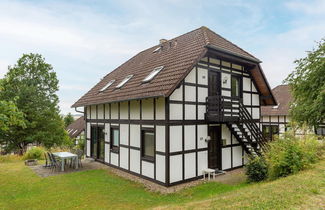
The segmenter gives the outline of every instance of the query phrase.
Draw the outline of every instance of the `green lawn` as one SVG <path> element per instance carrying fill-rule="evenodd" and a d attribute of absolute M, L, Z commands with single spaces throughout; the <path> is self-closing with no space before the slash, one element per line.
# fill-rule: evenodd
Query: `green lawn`
<path fill-rule="evenodd" d="M 94 209 L 112 208 L 117 209 L 121 208 L 138 209 L 155 207 L 164 208 L 177 208 L 186 207 L 191 209 L 196 207 L 217 208 L 250 208 L 254 209 L 259 208 L 289 208 L 301 205 L 308 207 L 318 207 L 324 200 L 325 194 L 324 190 L 325 186 L 325 161 L 320 162 L 312 169 L 296 175 L 270 182 L 248 185 L 250 184 L 229 185 L 214 183 L 209 183 L 187 189 L 175 194 L 163 195 L 146 191 L 141 185 L 118 177 L 105 170 L 98 170 L 86 171 L 44 178 L 40 178 L 20 161 L 14 162 L 0 163 L 0 209 L 42 209 L 46 208 L 59 209 L 69 209 L 73 208 Z"/>

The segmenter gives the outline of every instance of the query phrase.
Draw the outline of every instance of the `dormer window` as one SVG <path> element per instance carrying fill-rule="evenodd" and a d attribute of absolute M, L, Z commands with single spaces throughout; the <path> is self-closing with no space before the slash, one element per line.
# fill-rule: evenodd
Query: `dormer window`
<path fill-rule="evenodd" d="M 120 88 L 133 77 L 133 75 L 129 75 L 123 79 L 116 87 L 116 88 Z"/>
<path fill-rule="evenodd" d="M 278 105 L 272 107 L 272 109 L 278 109 L 280 104 L 276 104 Z"/>
<path fill-rule="evenodd" d="M 104 87 L 99 90 L 99 92 L 103 92 L 104 91 L 109 87 L 116 81 L 114 80 L 112 80 L 108 82 Z"/>
<path fill-rule="evenodd" d="M 152 80 L 164 67 L 165 66 L 161 66 L 154 68 L 154 70 L 143 80 L 141 81 L 144 82 L 148 82 Z"/>

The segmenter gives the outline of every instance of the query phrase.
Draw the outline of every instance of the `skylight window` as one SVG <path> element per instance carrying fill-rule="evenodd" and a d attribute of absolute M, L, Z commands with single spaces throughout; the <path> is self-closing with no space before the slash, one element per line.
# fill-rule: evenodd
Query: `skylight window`
<path fill-rule="evenodd" d="M 154 70 L 143 80 L 141 81 L 144 82 L 148 82 L 152 80 L 164 67 L 165 66 L 161 66 L 154 68 Z"/>
<path fill-rule="evenodd" d="M 116 87 L 116 88 L 120 88 L 133 77 L 133 75 L 129 75 L 123 79 Z"/>
<path fill-rule="evenodd" d="M 101 88 L 99 92 L 103 92 L 104 91 L 109 87 L 116 81 L 114 80 L 109 81 L 103 88 Z"/>

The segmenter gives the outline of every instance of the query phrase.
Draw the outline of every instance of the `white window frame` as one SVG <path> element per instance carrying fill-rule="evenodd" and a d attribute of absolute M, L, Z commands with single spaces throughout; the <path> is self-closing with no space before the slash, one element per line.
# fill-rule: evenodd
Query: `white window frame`
<path fill-rule="evenodd" d="M 141 81 L 143 82 L 145 82 L 143 83 L 151 81 L 158 73 L 164 69 L 164 66 L 160 66 L 155 68 L 154 68 L 149 75 L 145 77 L 146 78 Z"/>
<path fill-rule="evenodd" d="M 104 91 L 109 87 L 116 81 L 114 80 L 110 80 L 104 87 L 99 90 L 99 92 L 103 92 Z"/>
<path fill-rule="evenodd" d="M 128 82 L 133 76 L 134 75 L 129 75 L 125 77 L 116 87 L 116 88 L 120 88 Z"/>

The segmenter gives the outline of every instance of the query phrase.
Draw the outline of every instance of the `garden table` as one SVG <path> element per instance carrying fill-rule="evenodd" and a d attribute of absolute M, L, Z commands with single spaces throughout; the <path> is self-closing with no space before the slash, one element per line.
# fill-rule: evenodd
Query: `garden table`
<path fill-rule="evenodd" d="M 77 161 L 78 156 L 75 154 L 68 152 L 55 152 L 57 153 L 53 153 L 53 155 L 61 159 L 61 171 L 64 171 L 65 160 L 67 159 L 71 159 L 74 160 L 75 164 L 75 169 L 78 169 L 78 159 Z"/>

